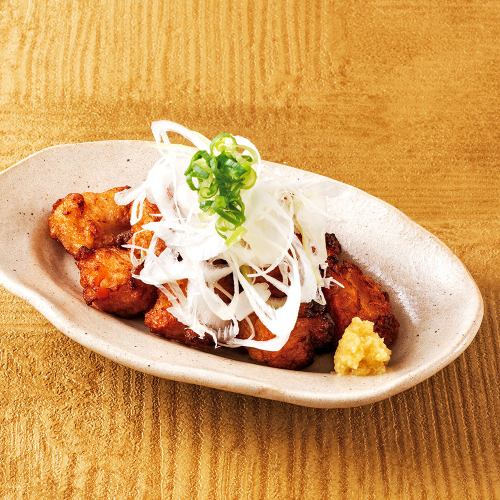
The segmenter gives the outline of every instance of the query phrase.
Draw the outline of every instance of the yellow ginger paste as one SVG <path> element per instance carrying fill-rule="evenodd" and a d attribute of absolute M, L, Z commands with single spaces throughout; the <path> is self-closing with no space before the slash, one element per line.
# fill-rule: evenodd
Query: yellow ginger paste
<path fill-rule="evenodd" d="M 337 373 L 343 375 L 358 375 L 363 376 L 368 375 L 381 374 L 386 371 L 386 365 L 389 361 L 391 354 L 391 350 L 387 348 L 383 340 L 374 330 L 374 323 L 369 321 L 363 321 L 358 317 L 354 317 L 341 338 L 334 356 L 334 368 Z"/>

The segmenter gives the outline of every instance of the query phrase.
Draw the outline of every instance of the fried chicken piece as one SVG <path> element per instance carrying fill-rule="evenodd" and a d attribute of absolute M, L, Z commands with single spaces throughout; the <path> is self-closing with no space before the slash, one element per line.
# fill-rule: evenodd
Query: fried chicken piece
<path fill-rule="evenodd" d="M 133 240 L 134 244 L 143 248 L 149 248 L 153 236 L 153 232 L 149 230 L 144 230 L 143 226 L 151 222 L 156 222 L 161 220 L 160 212 L 157 206 L 146 199 L 145 198 L 143 206 L 143 211 L 141 219 L 135 224 L 131 228 L 129 235 L 129 243 L 132 242 L 131 238 L 135 235 Z M 161 240 L 157 240 L 155 251 L 158 256 L 166 247 L 165 243 Z"/>
<path fill-rule="evenodd" d="M 214 291 L 227 305 L 230 301 L 230 298 L 225 294 L 234 295 L 234 284 L 233 273 L 230 273 L 218 281 L 218 285 L 227 293 L 224 293 L 215 287 Z"/>
<path fill-rule="evenodd" d="M 282 349 L 276 352 L 267 351 L 254 348 L 247 348 L 249 356 L 254 360 L 272 367 L 290 369 L 300 369 L 304 368 L 312 363 L 316 352 L 333 349 L 334 343 L 334 325 L 324 306 L 312 302 L 308 304 L 302 304 L 296 324 L 290 335 L 289 339 Z M 254 339 L 259 341 L 273 338 L 273 334 L 264 326 L 253 312 L 249 317 L 254 327 L 255 333 Z M 248 338 L 252 334 L 247 321 L 241 321 L 239 338 Z"/>
<path fill-rule="evenodd" d="M 336 234 L 331 233 L 327 233 L 325 237 L 326 238 L 327 260 L 330 266 L 335 264 L 338 262 L 341 251 L 341 246 L 338 240 L 335 235 Z"/>
<path fill-rule="evenodd" d="M 132 317 L 143 313 L 152 306 L 157 296 L 157 291 L 155 287 L 144 283 L 132 277 L 132 266 L 127 250 L 114 247 L 100 248 L 96 250 L 92 250 L 82 247 L 76 256 L 77 264 L 80 271 L 80 282 L 83 288 L 83 296 L 86 303 L 106 312 L 115 314 L 124 317 Z"/>
<path fill-rule="evenodd" d="M 326 241 L 328 260 L 330 262 L 333 264 L 337 262 L 339 254 L 341 253 L 341 249 L 340 244 L 334 234 L 326 234 Z M 256 283 L 268 283 L 270 292 L 272 297 L 279 298 L 283 298 L 287 295 L 268 282 L 265 278 L 261 277 L 257 277 L 254 281 Z M 278 267 L 274 268 L 269 275 L 273 278 L 277 279 L 282 282 L 282 275 Z M 298 236 L 300 239 L 301 237 L 299 234 Z"/>
<path fill-rule="evenodd" d="M 49 228 L 51 237 L 60 241 L 66 250 L 74 257 L 82 246 L 91 249 L 96 249 L 114 244 L 115 238 L 122 232 L 130 228 L 129 218 L 130 214 L 130 206 L 118 206 L 114 200 L 114 195 L 118 192 L 128 188 L 126 187 L 117 187 L 101 193 L 86 192 L 82 193 L 72 193 L 54 203 L 49 219 Z"/>
<path fill-rule="evenodd" d="M 399 324 L 392 311 L 388 294 L 382 290 L 377 282 L 365 274 L 355 264 L 345 261 L 328 266 L 328 275 L 342 284 L 344 289 L 333 282 L 329 289 L 323 289 L 330 314 L 335 323 L 335 334 L 337 339 L 341 338 L 346 328 L 356 316 L 364 320 L 372 321 L 375 325 L 374 329 L 384 340 L 385 344 L 389 347 L 395 342 L 398 334 Z"/>
<path fill-rule="evenodd" d="M 171 307 L 171 302 L 165 294 L 159 293 L 158 298 L 152 309 L 147 312 L 145 316 L 145 325 L 154 333 L 159 334 L 168 339 L 176 341 L 192 347 L 205 348 L 209 347 L 213 345 L 213 340 L 208 334 L 201 338 L 193 331 L 174 317 L 172 313 L 167 310 Z M 183 282 L 179 285 L 184 288 L 187 284 Z"/>
<path fill-rule="evenodd" d="M 128 243 L 129 243 L 130 240 L 133 234 L 132 230 L 128 228 L 128 230 L 122 232 L 117 235 L 114 240 L 114 246 L 116 246 L 120 247 Z"/>

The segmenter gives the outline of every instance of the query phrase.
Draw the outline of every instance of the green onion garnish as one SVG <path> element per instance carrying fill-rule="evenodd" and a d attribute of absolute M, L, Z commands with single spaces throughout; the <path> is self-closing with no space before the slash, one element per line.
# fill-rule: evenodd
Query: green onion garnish
<path fill-rule="evenodd" d="M 210 145 L 210 152 L 200 150 L 193 155 L 189 166 L 185 172 L 186 181 L 192 191 L 197 191 L 200 208 L 209 215 L 218 214 L 218 218 L 215 225 L 218 234 L 226 240 L 226 245 L 230 246 L 241 238 L 245 231 L 243 224 L 245 220 L 245 206 L 241 197 L 241 190 L 250 189 L 255 184 L 257 176 L 253 166 L 257 161 L 257 153 L 250 148 L 238 144 L 234 136 L 227 133 L 220 133 L 212 141 Z"/>

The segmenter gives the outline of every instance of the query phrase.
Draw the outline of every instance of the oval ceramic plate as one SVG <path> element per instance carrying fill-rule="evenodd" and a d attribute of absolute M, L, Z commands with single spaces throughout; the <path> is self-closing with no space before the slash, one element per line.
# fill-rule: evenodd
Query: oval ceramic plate
<path fill-rule="evenodd" d="M 48 236 L 47 219 L 52 203 L 69 192 L 101 191 L 114 186 L 133 185 L 140 182 L 159 155 L 154 143 L 135 141 L 107 141 L 102 142 L 62 145 L 40 151 L 7 170 L 0 177 L 2 255 L 0 265 L 0 283 L 12 292 L 27 300 L 61 331 L 84 346 L 126 366 L 160 377 L 313 407 L 349 407 L 375 402 L 411 387 L 436 373 L 466 349 L 478 330 L 483 314 L 483 304 L 478 288 L 464 266 L 443 243 L 390 205 L 360 190 L 328 178 L 319 177 L 329 184 L 333 199 L 329 207 L 332 227 L 347 254 L 365 270 L 381 282 L 390 295 L 396 316 L 401 324 L 400 332 L 387 373 L 371 377 L 340 376 L 333 374 L 333 355 L 322 355 L 307 371 L 288 371 L 252 364 L 246 356 L 232 350 L 218 349 L 213 352 L 202 352 L 149 334 L 140 320 L 130 321 L 116 318 L 88 307 L 82 299 L 76 267 L 72 258 Z M 290 176 L 316 175 L 286 166 L 265 162 L 271 169 L 287 169 Z"/>

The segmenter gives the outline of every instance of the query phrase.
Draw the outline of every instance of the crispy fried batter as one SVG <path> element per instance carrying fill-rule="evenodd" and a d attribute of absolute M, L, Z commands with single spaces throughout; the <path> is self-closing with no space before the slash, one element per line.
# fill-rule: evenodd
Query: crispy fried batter
<path fill-rule="evenodd" d="M 215 292 L 227 305 L 231 300 L 226 294 L 232 295 L 234 294 L 234 283 L 233 274 L 231 273 L 218 281 L 218 285 L 227 293 L 224 293 L 215 287 Z"/>
<path fill-rule="evenodd" d="M 207 335 L 202 339 L 194 332 L 179 321 L 168 310 L 171 306 L 169 299 L 162 293 L 160 293 L 157 300 L 152 309 L 147 312 L 145 316 L 145 325 L 154 333 L 159 334 L 170 340 L 174 340 L 189 346 L 202 348 L 213 346 L 213 341 L 211 337 Z M 187 285 L 185 283 L 180 283 L 181 287 Z"/>
<path fill-rule="evenodd" d="M 357 316 L 364 320 L 372 321 L 375 325 L 374 329 L 384 340 L 388 348 L 394 343 L 398 334 L 399 324 L 392 312 L 388 294 L 382 290 L 378 283 L 363 273 L 359 267 L 348 261 L 329 265 L 328 274 L 345 287 L 343 288 L 333 283 L 330 288 L 324 291 L 330 313 L 335 323 L 335 336 L 340 339 L 346 328 L 351 322 L 353 317 Z"/>
<path fill-rule="evenodd" d="M 326 312 L 325 307 L 313 302 L 306 304 L 302 304 L 299 313 L 299 317 L 287 343 L 280 351 L 274 352 L 266 351 L 254 348 L 248 348 L 248 354 L 254 360 L 272 367 L 290 369 L 301 369 L 312 363 L 316 352 L 333 348 L 334 342 L 334 326 L 332 320 Z M 254 313 L 248 317 L 254 326 L 255 334 L 254 340 L 266 340 L 273 338 L 273 334 L 264 326 Z M 251 333 L 249 325 L 246 321 L 241 321 L 239 338 L 248 338 Z"/>
<path fill-rule="evenodd" d="M 117 187 L 101 193 L 94 193 L 90 192 L 69 194 L 54 204 L 49 219 L 50 237 L 59 240 L 68 252 L 75 256 L 81 247 L 95 249 L 114 244 L 116 236 L 130 227 L 129 220 L 130 206 L 118 206 L 114 200 L 114 194 L 128 187 Z"/>
<path fill-rule="evenodd" d="M 339 242 L 334 233 L 327 233 L 325 237 L 326 238 L 327 258 L 329 265 L 333 265 L 338 262 L 338 259 L 342 250 Z"/>
<path fill-rule="evenodd" d="M 160 212 L 157 206 L 146 199 L 143 205 L 143 213 L 141 219 L 131 227 L 130 239 L 134 234 L 134 244 L 143 248 L 148 249 L 154 232 L 147 230 L 143 230 L 143 226 L 151 222 L 155 222 L 159 221 L 161 217 L 157 216 Z M 162 240 L 158 240 L 156 244 L 156 248 L 155 250 L 157 254 L 161 253 L 165 248 L 165 244 Z"/>
<path fill-rule="evenodd" d="M 103 311 L 125 317 L 131 317 L 142 313 L 152 306 L 157 296 L 157 291 L 155 287 L 144 283 L 132 277 L 132 267 L 127 250 L 114 247 L 103 248 L 92 250 L 82 247 L 76 256 L 78 267 L 80 271 L 80 282 L 83 288 L 83 296 L 87 304 L 92 305 Z"/>
<path fill-rule="evenodd" d="M 114 241 L 114 245 L 120 247 L 128 243 L 131 238 L 133 234 L 132 230 L 128 228 L 128 230 L 122 232 L 117 235 Z"/>

